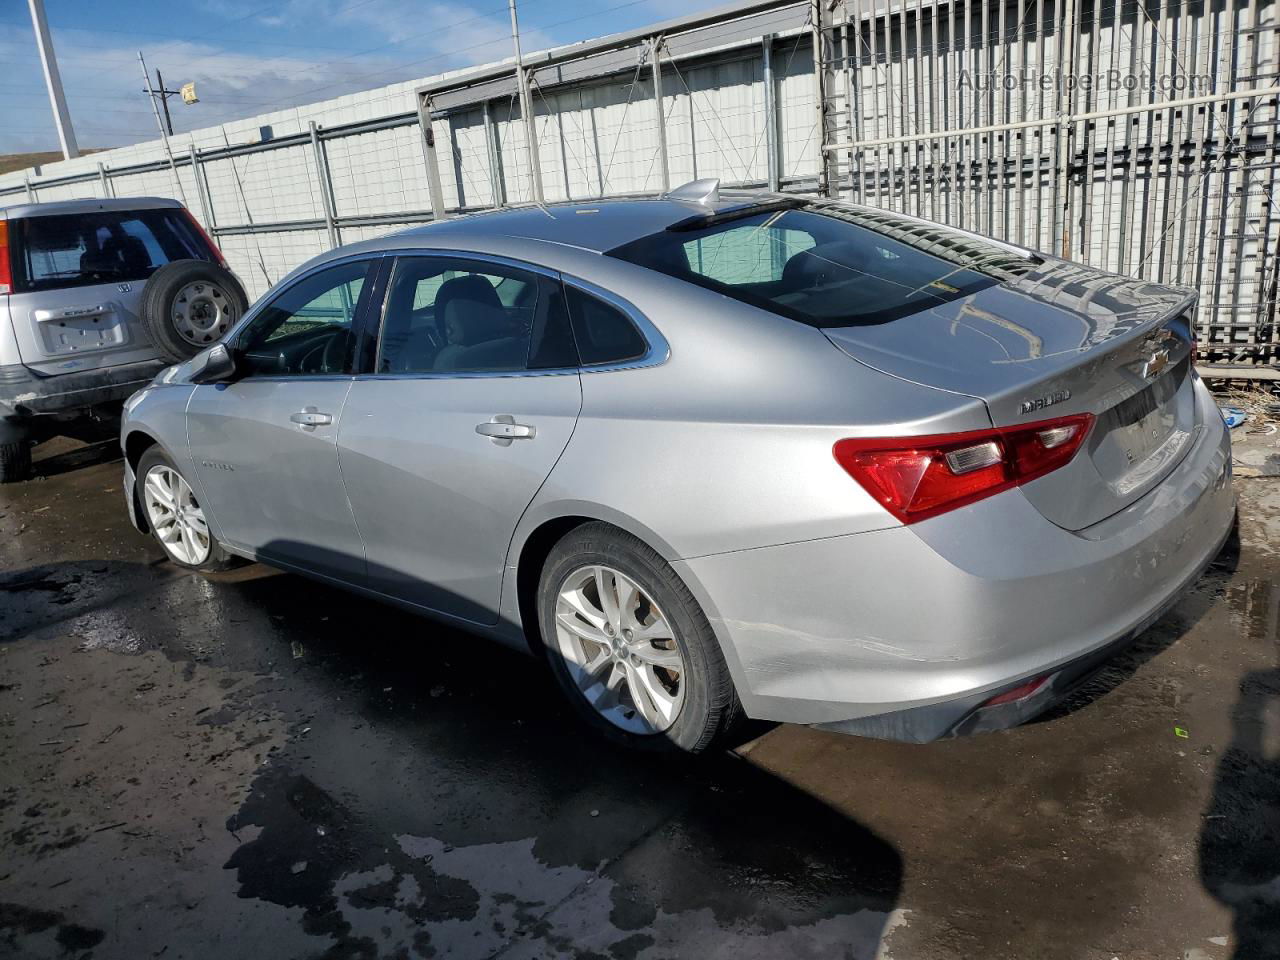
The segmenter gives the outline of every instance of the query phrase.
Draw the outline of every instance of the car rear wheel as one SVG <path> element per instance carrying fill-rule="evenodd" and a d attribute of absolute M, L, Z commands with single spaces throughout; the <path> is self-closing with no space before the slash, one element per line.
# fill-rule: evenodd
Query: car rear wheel
<path fill-rule="evenodd" d="M 604 523 L 588 523 L 572 531 L 553 548 L 543 568 L 538 595 L 539 622 L 547 658 L 557 681 L 578 713 L 598 732 L 614 742 L 642 750 L 693 753 L 704 752 L 730 730 L 742 712 L 725 661 L 706 617 L 679 576 L 655 551 L 630 534 Z"/>
<path fill-rule="evenodd" d="M 180 566 L 205 572 L 213 572 L 226 569 L 235 563 L 235 558 L 226 551 L 209 530 L 208 522 L 191 486 L 171 460 L 157 447 L 152 447 L 142 456 L 137 469 L 137 493 L 150 530 L 171 561 Z"/>
<path fill-rule="evenodd" d="M 149 279 L 143 293 L 141 314 L 146 328 L 159 352 L 167 359 L 176 362 L 184 361 L 219 340 L 247 310 L 247 297 L 240 283 L 230 271 L 216 264 L 198 260 L 178 260 L 161 267 Z"/>

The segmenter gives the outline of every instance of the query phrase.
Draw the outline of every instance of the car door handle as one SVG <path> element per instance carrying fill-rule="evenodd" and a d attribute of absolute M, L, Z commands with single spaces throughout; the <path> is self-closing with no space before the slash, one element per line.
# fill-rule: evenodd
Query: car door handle
<path fill-rule="evenodd" d="M 315 407 L 306 407 L 301 411 L 291 415 L 289 420 L 299 425 L 302 430 L 313 431 L 316 426 L 333 424 L 333 418 L 331 414 L 319 412 Z"/>
<path fill-rule="evenodd" d="M 488 437 L 496 444 L 506 446 L 516 439 L 531 439 L 535 437 L 536 431 L 535 426 L 516 423 L 511 415 L 497 415 L 490 421 L 479 424 L 475 427 L 475 432 L 480 435 Z"/>

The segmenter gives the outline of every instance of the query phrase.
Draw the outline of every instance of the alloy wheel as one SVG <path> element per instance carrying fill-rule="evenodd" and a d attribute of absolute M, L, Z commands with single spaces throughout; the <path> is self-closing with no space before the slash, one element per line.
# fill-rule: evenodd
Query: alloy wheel
<path fill-rule="evenodd" d="M 198 565 L 206 561 L 210 555 L 211 541 L 206 520 L 190 486 L 178 472 L 169 466 L 161 464 L 153 467 L 146 475 L 143 486 L 144 504 L 151 527 L 168 552 L 178 561 L 190 565 Z"/>
<path fill-rule="evenodd" d="M 649 736 L 665 731 L 676 721 L 685 698 L 685 658 L 671 625 L 651 597 L 631 578 L 609 566 L 591 565 L 577 569 L 564 579 L 557 594 L 555 617 L 558 648 L 581 696 L 603 717 L 624 731 Z"/>

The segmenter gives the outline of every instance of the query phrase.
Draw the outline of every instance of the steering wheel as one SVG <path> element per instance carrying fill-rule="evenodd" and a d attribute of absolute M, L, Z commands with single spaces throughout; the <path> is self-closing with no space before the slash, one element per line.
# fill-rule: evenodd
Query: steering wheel
<path fill-rule="evenodd" d="M 320 368 L 320 373 L 345 373 L 348 346 L 352 335 L 350 331 L 344 328 L 336 328 L 325 343 L 322 350 Z"/>

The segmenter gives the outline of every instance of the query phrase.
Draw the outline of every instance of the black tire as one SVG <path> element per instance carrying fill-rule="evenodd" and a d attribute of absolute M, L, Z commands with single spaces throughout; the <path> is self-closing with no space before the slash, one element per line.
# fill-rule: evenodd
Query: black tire
<path fill-rule="evenodd" d="M 604 522 L 590 522 L 573 529 L 550 551 L 541 573 L 537 597 L 537 610 L 544 650 L 553 675 L 578 714 L 593 729 L 613 743 L 643 751 L 692 754 L 704 752 L 725 738 L 741 718 L 741 707 L 719 644 L 702 610 L 684 582 L 656 551 L 629 533 Z M 624 730 L 597 712 L 577 687 L 559 647 L 555 616 L 557 598 L 563 581 L 582 567 L 597 564 L 610 566 L 635 582 L 665 614 L 684 659 L 684 701 L 674 722 L 662 733 L 643 735 Z"/>
<path fill-rule="evenodd" d="M 182 472 L 159 446 L 153 446 L 146 450 L 140 459 L 135 472 L 137 489 L 137 499 L 152 535 L 160 545 L 169 561 L 184 568 L 204 572 L 219 572 L 239 564 L 238 558 L 228 553 L 212 533 L 208 533 L 209 547 L 208 555 L 203 561 L 196 563 L 187 562 L 173 553 L 155 529 L 147 509 L 145 486 L 146 479 L 151 470 L 158 466 L 164 466 L 181 476 Z"/>
<path fill-rule="evenodd" d="M 161 267 L 148 280 L 143 292 L 141 310 L 143 323 L 159 353 L 166 359 L 180 363 L 219 340 L 244 313 L 248 305 L 247 296 L 237 278 L 228 270 L 214 263 L 198 260 L 178 260 Z M 182 295 L 193 283 L 199 292 L 195 301 Z"/>
<path fill-rule="evenodd" d="M 0 444 L 0 484 L 20 482 L 30 479 L 32 475 L 31 445 L 29 441 L 21 440 L 16 442 Z"/>

